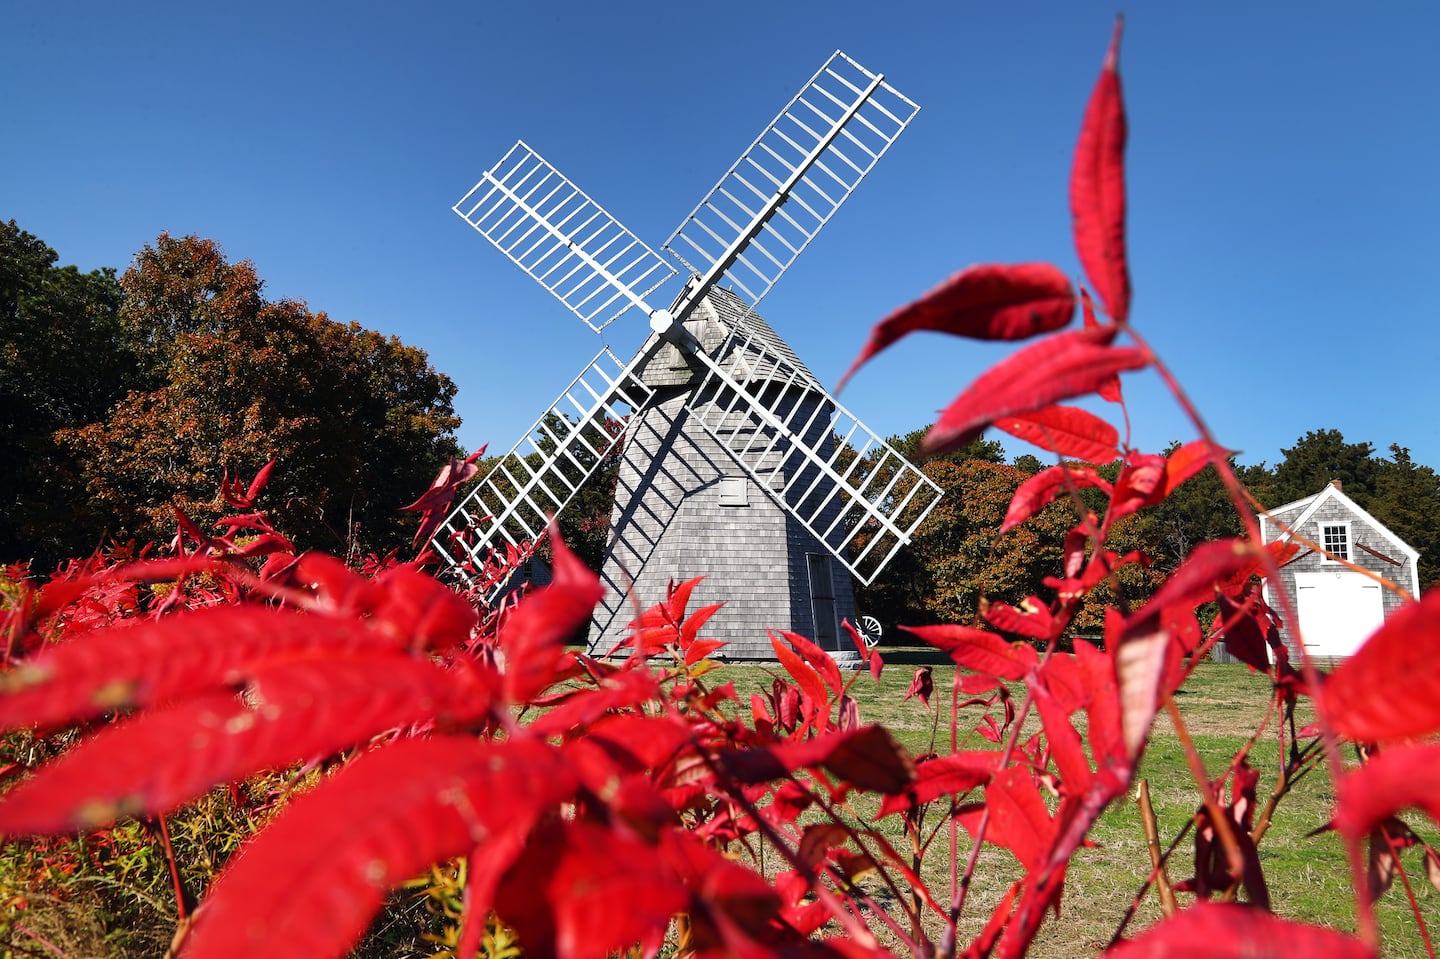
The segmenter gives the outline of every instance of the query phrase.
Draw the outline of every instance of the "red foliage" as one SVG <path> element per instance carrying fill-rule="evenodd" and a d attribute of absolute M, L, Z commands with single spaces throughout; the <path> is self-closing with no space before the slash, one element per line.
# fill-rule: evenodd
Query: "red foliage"
<path fill-rule="evenodd" d="M 1119 456 L 1117 445 L 1119 440 L 1118 432 L 1114 426 L 1083 409 L 1061 406 L 1052 406 L 996 419 L 994 426 L 1008 433 L 1049 451 L 1095 463 L 1107 463 Z"/>
<path fill-rule="evenodd" d="M 1118 18 L 1111 43 L 1085 113 L 1071 175 L 1070 192 L 1075 244 L 1082 264 L 1113 321 L 1123 324 L 1128 318 L 1131 293 L 1126 247 L 1126 212 L 1124 159 L 1127 129 L 1118 65 L 1122 23 Z"/>
<path fill-rule="evenodd" d="M 933 456 L 963 448 L 999 418 L 1035 410 L 1064 399 L 1087 395 L 1121 371 L 1139 369 L 1149 364 L 1146 355 L 1136 347 L 1113 347 L 1116 327 L 1097 327 L 1054 334 L 1004 359 L 982 375 L 946 409 L 924 439 L 923 450 Z"/>
<path fill-rule="evenodd" d="M 1063 272 L 1046 262 L 1011 265 L 986 265 L 971 267 L 955 275 L 918 300 L 894 312 L 874 327 L 870 339 L 841 381 L 841 385 L 868 360 L 909 333 L 925 330 L 988 340 L 1019 340 L 1068 325 L 1074 313 L 1075 296 Z"/>

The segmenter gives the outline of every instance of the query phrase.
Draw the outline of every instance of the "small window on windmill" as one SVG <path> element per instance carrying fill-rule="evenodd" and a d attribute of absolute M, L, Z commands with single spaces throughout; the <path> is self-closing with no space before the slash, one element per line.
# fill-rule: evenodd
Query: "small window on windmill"
<path fill-rule="evenodd" d="M 748 481 L 743 477 L 721 477 L 719 484 L 720 506 L 744 507 L 748 506 Z"/>

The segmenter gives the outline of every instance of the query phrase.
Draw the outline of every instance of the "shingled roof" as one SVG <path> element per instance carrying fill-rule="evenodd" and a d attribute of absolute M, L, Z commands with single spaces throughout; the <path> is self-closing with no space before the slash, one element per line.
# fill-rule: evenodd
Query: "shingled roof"
<path fill-rule="evenodd" d="M 720 353 L 727 337 L 733 331 L 742 331 L 744 337 L 772 355 L 778 355 L 784 363 L 818 386 L 818 380 L 774 329 L 736 294 L 713 286 L 705 295 L 686 321 L 685 326 L 697 339 L 706 353 L 722 363 L 731 359 L 735 350 L 746 348 L 735 340 Z M 688 386 L 704 373 L 704 367 L 693 357 L 666 343 L 661 346 L 640 371 L 643 381 L 652 388 Z M 753 347 L 746 352 L 759 355 Z"/>

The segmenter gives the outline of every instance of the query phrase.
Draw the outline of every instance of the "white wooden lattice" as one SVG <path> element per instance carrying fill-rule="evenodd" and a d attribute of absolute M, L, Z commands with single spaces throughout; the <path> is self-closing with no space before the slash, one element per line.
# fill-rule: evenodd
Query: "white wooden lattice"
<path fill-rule="evenodd" d="M 676 274 L 673 268 L 521 140 L 453 207 L 455 212 L 594 330 L 598 332 Z"/>
<path fill-rule="evenodd" d="M 625 365 L 607 348 L 603 349 L 537 420 L 528 432 L 459 503 L 437 532 L 431 545 L 459 578 L 472 585 L 481 579 L 493 552 L 512 547 L 521 556 L 528 555 L 542 536 L 549 518 L 561 511 L 622 439 L 626 420 L 649 401 L 652 391 L 633 375 L 633 364 Z"/>
<path fill-rule="evenodd" d="M 869 585 L 941 498 L 941 488 L 847 410 L 804 370 L 773 349 L 762 334 L 738 326 L 717 352 L 701 355 L 707 374 L 686 408 L 761 486 L 769 490 L 862 583 Z"/>

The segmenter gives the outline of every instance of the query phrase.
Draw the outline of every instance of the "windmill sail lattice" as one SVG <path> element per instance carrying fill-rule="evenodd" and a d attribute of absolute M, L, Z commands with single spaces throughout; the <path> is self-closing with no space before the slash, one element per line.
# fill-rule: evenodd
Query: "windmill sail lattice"
<path fill-rule="evenodd" d="M 767 337 L 747 325 L 734 328 L 720 353 L 728 358 L 710 369 L 687 408 L 759 483 L 778 473 L 784 479 L 772 489 L 794 516 L 832 552 L 862 584 L 870 584 L 938 499 L 938 487 L 830 395 L 801 364 L 788 359 L 767 342 Z"/>
<path fill-rule="evenodd" d="M 838 50 L 757 138 L 663 245 L 708 287 L 723 275 L 753 309 L 821 229 L 918 112 L 918 105 Z"/>
<path fill-rule="evenodd" d="M 653 602 L 668 577 L 710 575 L 715 593 L 732 601 L 709 629 L 735 641 L 738 655 L 769 656 L 764 627 L 807 631 L 835 651 L 840 617 L 854 619 L 851 577 L 870 584 L 938 501 L 940 489 L 842 406 L 753 309 L 914 118 L 918 107 L 877 75 L 837 51 L 768 126 L 664 244 L 689 275 L 672 300 L 662 292 L 675 269 L 524 143 L 517 143 L 453 208 L 462 218 L 597 332 L 633 307 L 648 316 L 652 333 L 628 364 L 603 351 L 455 511 L 434 542 L 461 579 L 482 584 L 493 551 L 525 553 L 537 539 L 547 514 L 560 511 L 605 458 L 622 449 L 605 573 L 610 592 L 597 613 L 591 646 L 602 651 L 625 631 L 628 593 Z"/>
<path fill-rule="evenodd" d="M 486 572 L 493 551 L 526 557 L 545 531 L 548 517 L 561 512 L 622 439 L 626 420 L 649 401 L 652 392 L 607 347 L 581 372 L 527 432 L 458 505 L 435 534 L 432 545 L 450 570 L 467 584 L 500 587 Z"/>
<path fill-rule="evenodd" d="M 675 270 L 521 140 L 452 209 L 597 333 L 675 275 Z"/>

